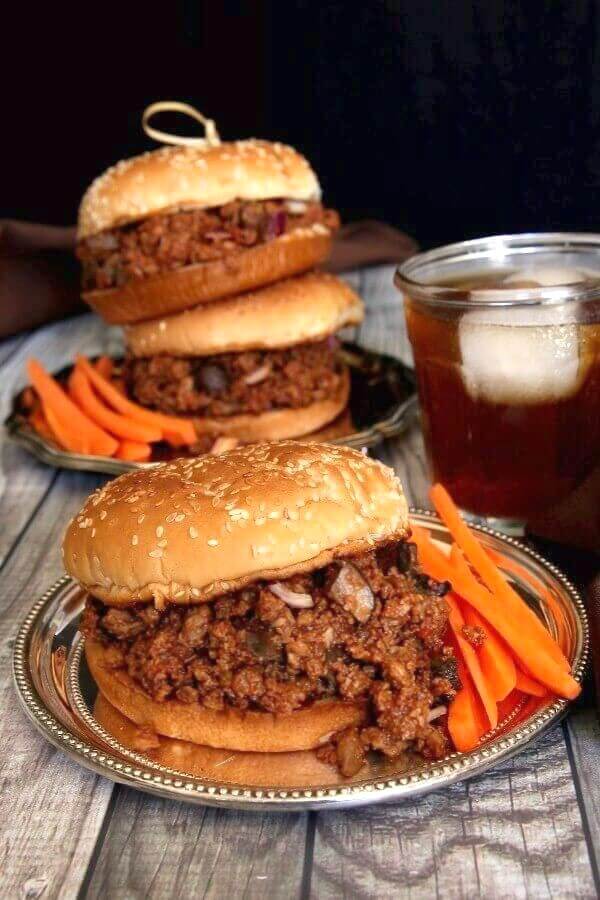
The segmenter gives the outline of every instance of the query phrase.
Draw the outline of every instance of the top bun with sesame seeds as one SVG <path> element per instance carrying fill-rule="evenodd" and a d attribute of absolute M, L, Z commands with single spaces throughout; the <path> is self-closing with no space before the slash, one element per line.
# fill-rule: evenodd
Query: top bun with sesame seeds
<path fill-rule="evenodd" d="M 320 186 L 316 175 L 306 159 L 293 148 L 279 143 L 252 139 L 202 146 L 168 146 L 119 162 L 97 178 L 85 193 L 80 205 L 77 230 L 78 241 L 157 214 L 177 210 L 222 206 L 236 200 L 249 201 L 283 198 L 298 201 L 319 201 L 321 196 Z"/>
<path fill-rule="evenodd" d="M 118 324 L 133 323 L 175 313 L 194 306 L 247 291 L 308 270 L 322 263 L 330 253 L 332 237 L 340 222 L 336 212 L 322 208 L 319 181 L 306 159 L 290 146 L 258 140 L 242 140 L 214 145 L 165 147 L 118 163 L 99 176 L 86 191 L 80 206 L 77 231 L 77 253 L 83 265 L 82 296 L 107 322 Z"/>
<path fill-rule="evenodd" d="M 405 539 L 409 531 L 407 504 L 400 483 L 391 469 L 351 448 L 291 441 L 238 448 L 222 455 L 179 460 L 121 476 L 91 495 L 67 529 L 63 546 L 65 570 L 94 596 L 113 607 L 153 600 L 157 604 L 198 604 L 261 580 L 276 581 L 318 569 L 338 559 L 368 551 L 378 544 Z"/>

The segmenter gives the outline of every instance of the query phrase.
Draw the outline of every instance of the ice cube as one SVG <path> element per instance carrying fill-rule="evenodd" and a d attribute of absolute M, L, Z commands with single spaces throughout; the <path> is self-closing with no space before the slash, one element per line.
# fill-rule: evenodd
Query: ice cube
<path fill-rule="evenodd" d="M 499 404 L 528 405 L 555 401 L 572 395 L 581 383 L 586 366 L 580 361 L 579 338 L 575 312 L 568 303 L 559 308 L 541 307 L 489 308 L 469 312 L 462 316 L 459 325 L 459 338 L 463 379 L 467 390 L 473 398 Z"/>
<path fill-rule="evenodd" d="M 515 270 L 502 281 L 503 285 L 510 285 L 519 282 L 533 283 L 542 287 L 549 286 L 556 286 L 579 283 L 584 281 L 589 277 L 584 271 L 569 267 L 535 265 Z"/>

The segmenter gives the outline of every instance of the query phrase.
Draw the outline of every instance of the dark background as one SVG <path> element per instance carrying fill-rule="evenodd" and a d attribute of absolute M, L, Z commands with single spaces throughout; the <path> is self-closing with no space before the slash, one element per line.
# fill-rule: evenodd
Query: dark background
<path fill-rule="evenodd" d="M 1 55 L 3 172 L 0 215 L 63 224 L 74 222 L 80 196 L 92 178 L 116 160 L 154 146 L 139 127 L 142 109 L 155 99 L 184 99 L 215 119 L 223 138 L 257 136 L 291 142 L 308 156 L 322 179 L 326 204 L 339 208 L 345 221 L 366 216 L 384 219 L 414 234 L 424 246 L 486 233 L 535 229 L 598 228 L 596 209 L 600 176 L 600 8 L 587 0 L 502 2 L 498 0 L 389 0 L 301 2 L 128 2 L 99 4 L 33 4 L 26 2 L 11 7 Z M 185 121 L 163 119 L 162 124 L 185 132 Z"/>

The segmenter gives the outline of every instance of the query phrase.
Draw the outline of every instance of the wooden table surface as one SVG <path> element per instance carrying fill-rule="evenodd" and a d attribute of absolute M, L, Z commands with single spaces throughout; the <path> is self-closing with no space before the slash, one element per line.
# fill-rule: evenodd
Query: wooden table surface
<path fill-rule="evenodd" d="M 293 814 L 222 811 L 158 799 L 115 784 L 78 766 L 52 747 L 32 728 L 19 707 L 10 672 L 15 631 L 31 605 L 62 573 L 59 548 L 65 523 L 104 476 L 52 470 L 0 435 L 0 896 L 10 898 L 128 897 L 226 898 L 363 897 L 452 898 L 597 897 L 600 890 L 600 743 L 598 722 L 590 699 L 579 701 L 567 721 L 511 760 L 476 779 L 410 802 L 335 812 Z M 119 329 L 110 329 L 89 314 L 0 343 L 0 393 L 2 419 L 6 415 L 12 394 L 24 383 L 24 363 L 33 354 L 52 369 L 60 368 L 78 351 L 88 354 L 119 351 Z M 392 268 L 383 267 L 347 276 L 367 301 L 368 313 L 357 339 L 365 346 L 408 358 L 402 311 L 391 281 Z M 416 424 L 408 434 L 374 451 L 399 472 L 412 505 L 427 506 L 427 478 L 421 435 Z"/>

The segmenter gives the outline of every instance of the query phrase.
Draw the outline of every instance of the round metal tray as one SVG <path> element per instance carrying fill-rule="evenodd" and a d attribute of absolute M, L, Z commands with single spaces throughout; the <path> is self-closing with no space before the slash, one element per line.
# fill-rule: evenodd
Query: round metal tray
<path fill-rule="evenodd" d="M 421 794 L 481 773 L 513 754 L 554 724 L 565 714 L 569 703 L 561 699 L 525 700 L 472 753 L 454 753 L 440 761 L 430 762 L 415 757 L 392 761 L 371 760 L 353 779 L 344 779 L 311 752 L 271 754 L 235 753 L 149 735 L 126 720 L 99 696 L 87 669 L 78 622 L 85 594 L 65 575 L 36 602 L 19 630 L 14 649 L 14 675 L 19 696 L 32 723 L 55 745 L 83 765 L 111 779 L 158 795 L 209 805 L 240 808 L 289 810 L 340 807 L 402 799 Z M 578 681 L 582 680 L 588 653 L 588 629 L 585 609 L 577 592 L 559 570 L 528 548 L 487 528 L 477 527 L 485 546 L 504 554 L 506 576 L 561 643 Z M 412 521 L 428 528 L 436 541 L 449 544 L 448 532 L 434 515 L 415 510 Z M 559 632 L 554 614 L 560 608 L 563 624 Z"/>
<path fill-rule="evenodd" d="M 329 442 L 356 448 L 372 447 L 385 439 L 400 434 L 412 419 L 417 407 L 414 377 L 413 372 L 396 358 L 363 349 L 357 345 L 346 343 L 340 348 L 340 355 L 350 369 L 351 387 L 349 406 L 336 420 L 317 432 L 303 438 Z M 4 423 L 10 437 L 43 462 L 54 467 L 97 472 L 116 475 L 139 468 L 143 468 L 165 459 L 163 451 L 159 449 L 156 458 L 144 463 L 123 461 L 112 458 L 78 454 L 66 451 L 39 435 L 28 422 L 21 392 L 13 398 L 12 409 Z M 68 367 L 55 374 L 60 381 L 66 380 L 72 368 Z"/>

